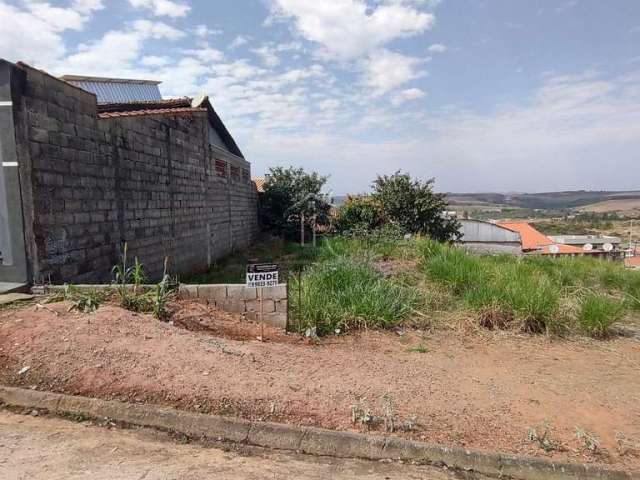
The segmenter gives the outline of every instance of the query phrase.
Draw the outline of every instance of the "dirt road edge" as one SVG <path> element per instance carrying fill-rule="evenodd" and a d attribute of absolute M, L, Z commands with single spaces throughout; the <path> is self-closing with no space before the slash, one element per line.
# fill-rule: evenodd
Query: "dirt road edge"
<path fill-rule="evenodd" d="M 83 418 L 108 419 L 136 426 L 153 428 L 180 433 L 196 439 L 206 438 L 281 450 L 287 450 L 315 455 L 376 460 L 388 459 L 422 461 L 499 477 L 511 477 L 523 480 L 579 479 L 620 480 L 640 479 L 638 475 L 581 464 L 558 463 L 545 460 L 504 454 L 494 454 L 427 444 L 397 438 L 376 436 L 265 422 L 260 422 L 181 411 L 171 408 L 135 404 L 0 386 L 0 405 L 47 410 L 51 414 L 79 416 Z"/>

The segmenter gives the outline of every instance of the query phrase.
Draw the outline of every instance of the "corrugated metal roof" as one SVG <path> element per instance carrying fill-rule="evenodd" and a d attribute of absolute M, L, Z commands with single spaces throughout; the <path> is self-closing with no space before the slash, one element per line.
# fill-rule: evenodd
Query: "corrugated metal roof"
<path fill-rule="evenodd" d="M 123 103 L 145 101 L 154 101 L 161 100 L 162 97 L 158 86 L 160 82 L 144 80 L 113 79 L 93 77 L 63 76 L 61 79 L 73 85 L 96 95 L 98 103 Z"/>
<path fill-rule="evenodd" d="M 521 243 L 521 238 L 519 233 L 505 227 L 488 222 L 472 219 L 462 219 L 457 221 L 460 225 L 459 233 L 463 236 L 459 239 L 463 243 L 469 242 L 506 243 Z"/>
<path fill-rule="evenodd" d="M 588 243 L 595 245 L 601 245 L 606 243 L 619 244 L 622 242 L 620 238 L 612 236 L 586 235 L 559 235 L 550 237 L 554 242 L 569 245 L 584 245 Z"/>

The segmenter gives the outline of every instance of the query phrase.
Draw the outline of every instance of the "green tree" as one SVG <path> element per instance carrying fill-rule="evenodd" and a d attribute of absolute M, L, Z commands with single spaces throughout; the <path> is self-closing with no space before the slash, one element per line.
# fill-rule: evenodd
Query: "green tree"
<path fill-rule="evenodd" d="M 448 218 L 443 215 L 447 206 L 445 195 L 433 192 L 434 178 L 426 181 L 414 180 L 408 175 L 398 171 L 392 176 L 378 176 L 373 185 L 374 190 L 373 197 L 382 207 L 384 213 L 391 222 L 395 223 L 409 233 L 423 234 L 440 241 L 447 241 L 459 238 L 459 223 L 454 219 Z"/>
<path fill-rule="evenodd" d="M 381 228 L 386 222 L 382 206 L 374 199 L 369 195 L 364 195 L 360 196 L 349 196 L 338 210 L 336 219 L 334 225 L 337 232 L 342 233 L 366 233 L 374 231 Z"/>
<path fill-rule="evenodd" d="M 264 192 L 260 197 L 259 211 L 261 224 L 265 230 L 274 234 L 294 238 L 300 230 L 302 216 L 308 226 L 311 219 L 315 214 L 319 223 L 326 221 L 330 207 L 322 190 L 328 178 L 315 173 L 307 173 L 301 168 L 288 167 L 290 168 L 276 167 L 270 169 L 264 184 Z"/>

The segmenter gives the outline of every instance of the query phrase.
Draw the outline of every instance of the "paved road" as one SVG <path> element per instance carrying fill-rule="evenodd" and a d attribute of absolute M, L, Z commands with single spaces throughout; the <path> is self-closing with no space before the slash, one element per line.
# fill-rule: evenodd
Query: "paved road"
<path fill-rule="evenodd" d="M 233 480 L 249 479 L 254 480 L 303 479 L 307 480 L 344 479 L 452 480 L 460 477 L 440 469 L 402 464 L 321 458 L 301 455 L 286 455 L 255 449 L 245 449 L 241 452 L 231 452 L 195 444 L 183 445 L 171 440 L 165 435 L 151 431 L 111 429 L 57 419 L 18 415 L 0 410 L 0 480 L 32 479 L 61 480 L 79 479 L 104 480 L 124 479 L 139 480 L 194 480 L 198 479 Z"/>

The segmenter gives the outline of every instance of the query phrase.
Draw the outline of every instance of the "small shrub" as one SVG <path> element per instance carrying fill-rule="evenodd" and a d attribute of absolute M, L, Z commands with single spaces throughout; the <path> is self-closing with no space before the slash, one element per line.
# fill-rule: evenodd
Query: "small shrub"
<path fill-rule="evenodd" d="M 418 346 L 408 348 L 407 351 L 409 353 L 428 353 L 428 348 L 422 342 L 417 345 Z"/>
<path fill-rule="evenodd" d="M 146 279 L 143 265 L 136 256 L 133 267 L 127 267 L 127 245 L 125 242 L 121 263 L 113 267 L 114 280 L 117 285 L 120 298 L 120 304 L 122 308 L 135 312 L 146 313 L 152 313 L 157 319 L 165 319 L 168 313 L 166 307 L 171 289 L 171 279 L 167 272 L 168 266 L 168 257 L 165 258 L 163 276 L 161 281 L 153 287 L 153 289 L 145 293 L 140 291 L 140 286 Z M 133 281 L 133 289 L 129 291 L 128 283 Z"/>
<path fill-rule="evenodd" d="M 376 419 L 372 411 L 369 407 L 365 399 L 359 399 L 357 404 L 351 406 L 351 415 L 352 423 L 355 425 L 359 424 L 363 426 L 369 431 L 376 421 Z"/>
<path fill-rule="evenodd" d="M 593 454 L 597 453 L 600 445 L 600 440 L 592 433 L 576 425 L 576 438 L 581 441 L 585 449 Z"/>
<path fill-rule="evenodd" d="M 578 318 L 581 328 L 589 335 L 595 337 L 601 337 L 606 336 L 612 324 L 618 321 L 624 316 L 625 308 L 622 301 L 602 295 L 590 293 L 584 296 L 581 300 L 578 314 Z"/>
<path fill-rule="evenodd" d="M 359 235 L 366 234 L 382 227 L 385 222 L 385 218 L 381 205 L 370 196 L 365 195 L 361 196 L 348 197 L 346 201 L 340 206 L 337 213 L 337 217 L 334 222 L 334 227 L 337 232 L 341 234 L 352 234 Z"/>
<path fill-rule="evenodd" d="M 96 311 L 101 303 L 108 297 L 108 293 L 95 290 L 82 291 L 70 284 L 66 284 L 63 290 L 55 293 L 47 299 L 47 303 L 55 303 L 65 301 L 71 302 L 71 306 L 69 307 L 69 311 L 75 310 L 84 313 L 92 313 Z"/>
<path fill-rule="evenodd" d="M 398 416 L 395 403 L 391 395 L 386 393 L 381 399 L 381 404 L 382 416 L 384 420 L 385 430 L 388 433 L 394 433 L 398 425 Z"/>
<path fill-rule="evenodd" d="M 72 297 L 72 305 L 70 310 L 76 310 L 85 313 L 92 313 L 96 311 L 105 298 L 105 294 L 94 290 L 90 291 L 84 292 L 79 292 Z"/>
<path fill-rule="evenodd" d="M 528 441 L 535 443 L 543 450 L 548 453 L 555 451 L 560 451 L 564 449 L 561 443 L 553 439 L 551 428 L 547 422 L 543 422 L 535 427 L 528 428 L 527 437 Z"/>

